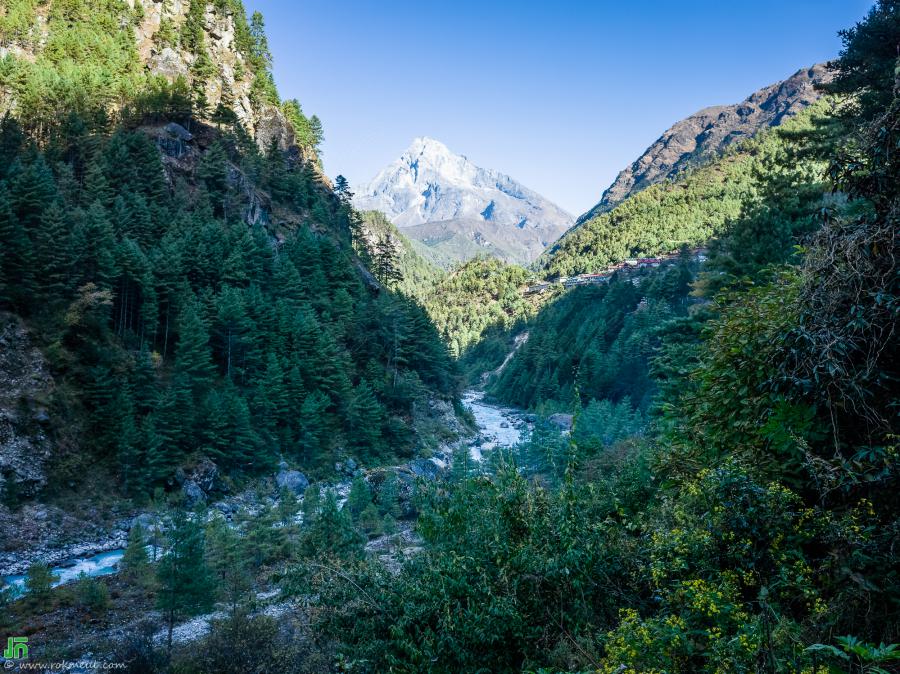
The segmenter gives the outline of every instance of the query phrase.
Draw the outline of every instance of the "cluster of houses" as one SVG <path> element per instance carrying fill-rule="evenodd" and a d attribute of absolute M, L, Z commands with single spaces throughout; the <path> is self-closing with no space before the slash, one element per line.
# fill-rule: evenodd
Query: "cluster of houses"
<path fill-rule="evenodd" d="M 525 294 L 537 294 L 545 292 L 556 286 L 561 285 L 565 288 L 586 285 L 607 283 L 616 272 L 658 267 L 663 264 L 675 261 L 679 257 L 679 252 L 675 252 L 658 257 L 639 258 L 629 259 L 611 266 L 600 272 L 581 274 L 569 277 L 564 276 L 554 280 L 542 282 L 525 288 Z M 706 261 L 706 249 L 696 248 L 691 251 L 692 257 L 700 262 Z"/>

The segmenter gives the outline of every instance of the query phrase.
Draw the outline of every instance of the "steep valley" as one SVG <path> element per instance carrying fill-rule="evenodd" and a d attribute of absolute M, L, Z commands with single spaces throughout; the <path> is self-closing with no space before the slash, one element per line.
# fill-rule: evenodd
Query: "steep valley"
<path fill-rule="evenodd" d="M 8 640 L 0 658 L 5 669 L 119 670 L 144 674 L 471 672 L 571 674 L 896 673 L 900 640 L 898 389 L 900 177 L 894 156 L 900 134 L 900 3 L 877 0 L 860 23 L 842 33 L 840 55 L 755 92 L 739 104 L 705 109 L 673 125 L 605 190 L 599 203 L 577 220 L 536 192 L 423 136 L 363 187 L 325 175 L 322 122 L 279 94 L 264 19 L 235 0 L 8 0 L 0 5 L 0 618 Z M 318 9 L 290 5 L 292 68 L 332 67 L 306 48 Z M 326 87 L 375 133 L 383 121 L 337 69 Z M 393 42 L 370 61 L 398 79 L 419 55 Z M 348 45 L 367 13 L 348 5 L 339 10 Z M 441 81 L 440 26 L 429 26 L 427 58 Z M 541 93 L 555 91 L 537 70 L 520 74 Z M 504 98 L 503 78 L 491 76 L 490 92 Z M 454 68 L 466 69 L 453 36 Z M 463 6 L 446 16 L 476 20 Z M 421 103 L 425 85 L 409 83 Z"/>

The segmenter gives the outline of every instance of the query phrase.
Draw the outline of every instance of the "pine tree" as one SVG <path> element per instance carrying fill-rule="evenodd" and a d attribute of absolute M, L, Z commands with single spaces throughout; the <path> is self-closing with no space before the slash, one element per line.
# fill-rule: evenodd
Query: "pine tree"
<path fill-rule="evenodd" d="M 285 383 L 284 373 L 278 358 L 275 353 L 270 351 L 266 363 L 266 369 L 258 383 L 255 397 L 257 418 L 273 437 L 280 437 L 280 429 L 287 419 L 288 415 L 288 398 Z"/>
<path fill-rule="evenodd" d="M 335 180 L 334 185 L 334 192 L 343 203 L 348 204 L 352 201 L 353 193 L 350 189 L 349 181 L 342 175 L 338 175 Z"/>
<path fill-rule="evenodd" d="M 396 287 L 403 280 L 403 276 L 399 269 L 398 261 L 398 257 L 395 245 L 389 236 L 384 236 L 377 241 L 372 257 L 373 271 L 378 279 L 386 286 L 390 288 Z"/>
<path fill-rule="evenodd" d="M 327 422 L 325 418 L 329 402 L 328 398 L 316 389 L 306 396 L 300 409 L 300 419 L 301 431 L 298 442 L 303 458 L 309 460 L 317 456 L 323 448 L 324 441 L 327 430 Z"/>
<path fill-rule="evenodd" d="M 378 503 L 381 514 L 396 519 L 400 517 L 401 513 L 399 501 L 399 481 L 395 474 L 390 474 L 385 479 L 378 496 Z"/>
<path fill-rule="evenodd" d="M 206 187 L 211 202 L 214 206 L 217 215 L 227 217 L 227 198 L 229 193 L 227 156 L 221 143 L 215 141 L 202 157 L 197 169 L 197 177 Z"/>
<path fill-rule="evenodd" d="M 354 389 L 347 413 L 347 424 L 348 446 L 359 452 L 362 457 L 373 457 L 378 455 L 381 449 L 382 427 L 384 416 L 384 409 L 375 397 L 370 384 L 363 379 Z"/>
<path fill-rule="evenodd" d="M 204 389 L 211 381 L 215 371 L 210 352 L 208 334 L 207 329 L 200 316 L 196 299 L 188 301 L 179 318 L 178 343 L 176 347 L 175 364 L 176 370 L 189 378 L 190 386 L 195 390 Z"/>
<path fill-rule="evenodd" d="M 351 484 L 351 488 L 347 498 L 346 507 L 354 519 L 358 519 L 362 512 L 373 502 L 371 490 L 365 479 L 361 476 L 355 476 Z"/>
<path fill-rule="evenodd" d="M 120 564 L 125 575 L 134 581 L 142 581 L 146 576 L 149 570 L 149 559 L 146 548 L 148 544 L 146 534 L 140 522 L 136 522 L 132 527 L 129 533 L 128 542 Z"/>
<path fill-rule="evenodd" d="M 27 233 L 12 208 L 11 200 L 5 184 L 0 181 L 0 249 L 2 249 L 2 259 L 0 259 L 3 285 L 0 289 L 0 300 L 24 309 L 28 308 L 35 288 L 33 253 L 33 248 Z"/>
<path fill-rule="evenodd" d="M 77 223 L 73 232 L 73 246 L 76 256 L 77 285 L 92 282 L 102 288 L 111 288 L 116 275 L 115 254 L 117 246 L 112 227 L 104 209 L 99 202 L 94 202 L 85 212 L 77 214 Z"/>
<path fill-rule="evenodd" d="M 205 534 L 198 521 L 179 509 L 171 516 L 168 529 L 167 550 L 158 564 L 157 575 L 160 586 L 157 605 L 163 611 L 168 628 L 167 645 L 171 652 L 173 628 L 178 617 L 209 611 L 214 603 L 214 581 L 205 560 Z"/>
<path fill-rule="evenodd" d="M 347 510 L 339 508 L 334 493 L 329 491 L 325 497 L 319 513 L 304 529 L 300 544 L 300 552 L 308 557 L 331 556 L 348 559 L 361 557 L 363 550 L 363 539 L 356 530 Z"/>
<path fill-rule="evenodd" d="M 253 582 L 253 572 L 246 544 L 232 527 L 222 519 L 218 518 L 213 520 L 208 526 L 206 534 L 207 559 L 218 590 L 219 597 L 226 602 L 233 615 L 252 598 Z"/>
<path fill-rule="evenodd" d="M 58 202 L 54 202 L 44 212 L 35 239 L 36 265 L 40 272 L 37 284 L 44 301 L 53 306 L 67 302 L 71 294 L 70 277 L 72 269 L 71 244 L 64 210 Z"/>
<path fill-rule="evenodd" d="M 320 147 L 324 140 L 324 132 L 322 123 L 320 119 L 317 115 L 313 114 L 309 119 L 310 132 L 313 140 L 313 149 L 318 153 L 320 153 Z"/>
<path fill-rule="evenodd" d="M 20 166 L 19 170 L 9 176 L 10 191 L 13 209 L 26 232 L 31 236 L 37 231 L 45 209 L 54 202 L 57 192 L 54 176 L 41 153 L 36 153 L 31 160 Z"/>
<path fill-rule="evenodd" d="M 302 506 L 303 520 L 305 525 L 309 525 L 318 515 L 321 507 L 321 493 L 318 484 L 310 484 L 304 491 Z"/>
<path fill-rule="evenodd" d="M 234 381 L 241 381 L 243 376 L 246 352 L 249 345 L 248 336 L 254 333 L 254 326 L 247 314 L 243 293 L 240 289 L 224 286 L 216 299 L 216 316 L 213 331 L 218 356 L 225 364 L 225 376 Z"/>

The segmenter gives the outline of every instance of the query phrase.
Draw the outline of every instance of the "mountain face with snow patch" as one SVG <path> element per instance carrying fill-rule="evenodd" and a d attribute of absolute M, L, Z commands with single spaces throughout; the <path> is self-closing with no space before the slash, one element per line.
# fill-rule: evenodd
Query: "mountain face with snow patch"
<path fill-rule="evenodd" d="M 417 138 L 399 158 L 384 169 L 368 184 L 357 188 L 354 204 L 359 210 L 380 210 L 410 238 L 422 244 L 420 248 L 438 263 L 445 265 L 486 254 L 511 262 L 529 264 L 573 224 L 572 216 L 540 195 L 501 173 L 476 166 L 465 157 L 452 152 L 443 144 L 431 138 Z"/>

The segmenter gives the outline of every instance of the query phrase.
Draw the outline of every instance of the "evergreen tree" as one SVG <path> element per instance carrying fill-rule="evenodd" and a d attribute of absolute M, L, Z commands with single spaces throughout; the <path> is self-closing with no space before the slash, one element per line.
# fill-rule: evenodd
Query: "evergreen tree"
<path fill-rule="evenodd" d="M 300 408 L 300 435 L 298 441 L 302 459 L 310 460 L 319 455 L 323 447 L 328 427 L 326 417 L 329 401 L 327 397 L 316 389 L 306 396 Z"/>
<path fill-rule="evenodd" d="M 149 570 L 149 559 L 146 548 L 148 543 L 145 532 L 140 522 L 136 522 L 132 527 L 129 533 L 128 542 L 120 564 L 125 575 L 135 581 L 142 581 L 146 576 Z"/>
<path fill-rule="evenodd" d="M 395 474 L 391 474 L 386 477 L 378 494 L 378 504 L 381 514 L 396 519 L 400 517 L 401 513 L 399 501 L 399 481 Z"/>
<path fill-rule="evenodd" d="M 209 347 L 209 338 L 207 329 L 199 314 L 197 300 L 188 301 L 179 318 L 178 337 L 175 359 L 175 366 L 177 371 L 189 378 L 191 385 L 195 390 L 205 388 L 210 382 L 214 374 L 214 370 Z"/>
<path fill-rule="evenodd" d="M 349 181 L 343 175 L 339 175 L 335 178 L 334 189 L 335 193 L 344 204 L 348 204 L 351 202 L 354 195 L 350 189 Z"/>
<path fill-rule="evenodd" d="M 321 495 L 319 486 L 315 483 L 309 485 L 304 492 L 302 504 L 302 508 L 304 524 L 308 525 L 318 516 L 321 505 Z"/>
<path fill-rule="evenodd" d="M 3 286 L 0 286 L 0 301 L 4 301 L 27 310 L 28 306 L 27 301 L 34 291 L 35 283 L 32 244 L 25 229 L 13 210 L 11 200 L 5 183 L 0 182 L 0 242 L 2 273 Z"/>
<path fill-rule="evenodd" d="M 59 202 L 54 202 L 44 211 L 35 239 L 35 261 L 41 273 L 37 284 L 44 299 L 50 306 L 56 306 L 67 301 L 71 293 L 70 278 L 72 267 L 70 238 L 64 211 Z"/>
<path fill-rule="evenodd" d="M 217 518 L 208 525 L 206 533 L 206 543 L 208 564 L 218 590 L 218 595 L 228 606 L 233 615 L 244 605 L 251 600 L 254 581 L 250 557 L 247 546 L 238 533 L 223 519 Z"/>
<path fill-rule="evenodd" d="M 352 482 L 350 491 L 346 503 L 346 507 L 354 519 L 358 519 L 364 510 L 373 503 L 371 490 L 366 480 L 361 476 L 355 476 Z"/>
<path fill-rule="evenodd" d="M 212 607 L 214 598 L 214 581 L 205 560 L 205 537 L 203 529 L 197 521 L 185 512 L 178 510 L 171 516 L 167 533 L 167 550 L 158 563 L 157 576 L 160 586 L 157 603 L 164 615 L 168 629 L 167 646 L 171 652 L 174 625 L 178 618 L 208 611 Z"/>
<path fill-rule="evenodd" d="M 363 380 L 354 388 L 347 414 L 347 423 L 348 445 L 365 457 L 373 457 L 378 455 L 381 449 L 382 431 L 384 416 L 384 410 L 376 398 L 371 386 L 367 381 Z"/>
<path fill-rule="evenodd" d="M 363 539 L 357 531 L 347 510 L 339 508 L 334 493 L 329 491 L 326 495 L 318 516 L 305 527 L 300 542 L 300 552 L 307 557 L 333 557 L 352 559 L 360 557 L 363 551 Z"/>
<path fill-rule="evenodd" d="M 77 214 L 77 221 L 73 233 L 73 246 L 76 257 L 76 269 L 80 284 L 91 282 L 102 288 L 111 288 L 116 274 L 115 254 L 116 242 L 112 227 L 104 209 L 99 202 L 95 200 L 85 212 Z"/>
<path fill-rule="evenodd" d="M 394 244 L 389 237 L 385 236 L 376 243 L 375 250 L 372 256 L 373 270 L 377 278 L 388 287 L 392 288 L 403 281 L 403 277 L 399 269 L 397 252 Z"/>

